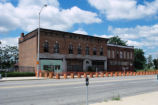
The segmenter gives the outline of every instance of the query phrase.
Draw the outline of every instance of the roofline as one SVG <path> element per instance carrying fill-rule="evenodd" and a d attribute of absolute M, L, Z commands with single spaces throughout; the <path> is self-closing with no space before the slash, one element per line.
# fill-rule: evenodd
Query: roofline
<path fill-rule="evenodd" d="M 104 38 L 95 36 L 88 35 L 75 33 L 62 31 L 49 29 L 41 28 L 40 27 L 40 31 L 51 31 L 64 33 L 69 34 L 82 35 L 80 36 L 91 37 L 101 39 L 108 41 L 109 39 L 108 38 Z M 30 32 L 25 35 L 24 36 L 24 37 L 28 35 L 33 32 L 38 31 L 38 28 L 34 29 L 34 30 Z"/>
<path fill-rule="evenodd" d="M 125 46 L 112 44 L 107 44 L 107 46 L 112 46 L 116 47 L 127 48 L 134 49 L 134 46 Z"/>

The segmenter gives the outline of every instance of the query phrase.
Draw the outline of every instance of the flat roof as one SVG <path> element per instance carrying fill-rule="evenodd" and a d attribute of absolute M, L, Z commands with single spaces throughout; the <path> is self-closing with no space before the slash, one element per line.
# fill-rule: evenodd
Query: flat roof
<path fill-rule="evenodd" d="M 64 33 L 68 35 L 76 35 L 86 37 L 90 37 L 104 40 L 108 41 L 109 39 L 108 38 L 104 38 L 90 35 L 81 34 L 69 32 L 62 31 L 49 29 L 41 28 L 40 27 L 40 31 L 51 32 L 55 32 Z M 34 30 L 30 32 L 25 35 L 24 36 L 24 37 L 28 35 L 33 32 L 38 31 L 38 27 L 37 29 L 34 29 Z"/>
<path fill-rule="evenodd" d="M 124 46 L 112 44 L 107 44 L 107 46 L 111 46 L 123 48 L 127 48 L 134 49 L 134 46 Z"/>

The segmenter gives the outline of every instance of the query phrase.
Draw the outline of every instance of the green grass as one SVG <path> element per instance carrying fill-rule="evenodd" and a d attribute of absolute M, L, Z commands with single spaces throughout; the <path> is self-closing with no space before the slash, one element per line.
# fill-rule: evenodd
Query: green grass
<path fill-rule="evenodd" d="M 104 99 L 104 102 L 108 102 L 108 100 L 106 99 Z"/>
<path fill-rule="evenodd" d="M 136 72 L 140 72 L 147 71 L 157 71 L 154 69 L 150 69 L 148 70 L 136 70 Z"/>
<path fill-rule="evenodd" d="M 7 74 L 6 72 L 7 77 L 24 77 L 35 76 L 35 73 L 31 72 L 8 72 Z M 1 75 L 2 73 L 2 77 L 6 77 L 5 76 L 5 72 L 0 72 Z"/>
<path fill-rule="evenodd" d="M 112 99 L 114 101 L 119 101 L 121 99 L 120 96 L 120 95 L 116 96 L 113 96 Z"/>

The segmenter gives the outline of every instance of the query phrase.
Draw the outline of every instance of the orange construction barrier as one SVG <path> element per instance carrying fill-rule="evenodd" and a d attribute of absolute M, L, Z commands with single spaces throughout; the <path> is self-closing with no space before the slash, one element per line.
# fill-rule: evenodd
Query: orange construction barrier
<path fill-rule="evenodd" d="M 42 77 L 42 71 L 39 72 L 39 77 Z"/>
<path fill-rule="evenodd" d="M 130 76 L 133 76 L 133 72 L 130 72 Z"/>
<path fill-rule="evenodd" d="M 119 72 L 119 76 L 122 76 L 122 74 L 123 73 Z"/>
<path fill-rule="evenodd" d="M 47 78 L 48 76 L 48 72 L 45 71 L 44 73 L 44 77 Z"/>
<path fill-rule="evenodd" d="M 115 76 L 118 76 L 118 74 L 119 73 L 115 72 Z"/>
<path fill-rule="evenodd" d="M 81 74 L 79 72 L 78 74 L 78 78 L 81 78 Z"/>
<path fill-rule="evenodd" d="M 49 78 L 53 78 L 53 72 L 49 72 Z"/>
<path fill-rule="evenodd" d="M 113 77 L 113 72 L 112 73 L 111 71 L 110 76 Z"/>
<path fill-rule="evenodd" d="M 101 73 L 101 77 L 104 77 L 104 73 Z"/>
<path fill-rule="evenodd" d="M 64 73 L 64 79 L 67 79 L 67 75 L 68 74 Z"/>
<path fill-rule="evenodd" d="M 126 76 L 126 72 L 123 72 L 123 76 Z"/>
<path fill-rule="evenodd" d="M 109 77 L 109 73 L 107 71 L 105 75 L 107 76 L 105 77 Z"/>
<path fill-rule="evenodd" d="M 93 78 L 93 73 L 90 73 L 90 78 Z"/>
<path fill-rule="evenodd" d="M 127 72 L 126 76 L 129 76 L 129 72 Z"/>
<path fill-rule="evenodd" d="M 98 73 L 96 71 L 95 75 L 96 73 L 96 77 L 98 77 Z"/>
<path fill-rule="evenodd" d="M 60 79 L 60 75 L 58 74 L 56 74 L 56 79 Z"/>
<path fill-rule="evenodd" d="M 71 73 L 71 77 L 73 80 L 74 76 L 74 73 Z"/>
<path fill-rule="evenodd" d="M 133 76 L 136 76 L 136 72 L 133 72 Z"/>
<path fill-rule="evenodd" d="M 84 72 L 84 78 L 88 77 L 87 76 L 86 72 L 85 74 Z"/>

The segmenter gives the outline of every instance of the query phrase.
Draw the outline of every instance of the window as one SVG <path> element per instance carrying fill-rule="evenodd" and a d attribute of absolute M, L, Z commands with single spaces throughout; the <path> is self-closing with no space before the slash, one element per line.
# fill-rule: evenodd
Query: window
<path fill-rule="evenodd" d="M 56 43 L 54 45 L 54 53 L 59 53 L 59 44 L 56 40 Z"/>
<path fill-rule="evenodd" d="M 130 55 L 130 59 L 133 59 L 133 53 L 131 51 Z"/>
<path fill-rule="evenodd" d="M 54 66 L 52 65 L 43 65 L 43 69 L 45 70 L 54 71 Z"/>
<path fill-rule="evenodd" d="M 110 58 L 110 50 L 108 50 L 108 58 Z"/>
<path fill-rule="evenodd" d="M 122 59 L 123 58 L 123 54 L 121 50 L 120 52 L 120 58 Z"/>
<path fill-rule="evenodd" d="M 93 48 L 93 55 L 96 55 L 97 51 L 96 53 L 96 48 Z"/>
<path fill-rule="evenodd" d="M 124 50 L 124 59 L 126 59 L 126 52 Z"/>
<path fill-rule="evenodd" d="M 113 49 L 112 51 L 112 56 L 113 60 L 115 58 L 115 54 Z"/>
<path fill-rule="evenodd" d="M 69 46 L 69 54 L 73 54 L 73 45 L 71 43 Z"/>
<path fill-rule="evenodd" d="M 60 65 L 55 65 L 55 70 L 60 70 Z"/>
<path fill-rule="evenodd" d="M 86 50 L 86 55 L 89 55 L 89 47 L 87 45 Z"/>
<path fill-rule="evenodd" d="M 78 54 L 81 54 L 82 53 L 80 44 L 78 47 Z"/>
<path fill-rule="evenodd" d="M 100 55 L 103 55 L 103 48 L 100 48 Z"/>
<path fill-rule="evenodd" d="M 49 45 L 48 41 L 45 41 L 44 44 L 44 52 L 49 52 Z"/>
<path fill-rule="evenodd" d="M 129 52 L 127 52 L 127 59 L 129 59 Z"/>

